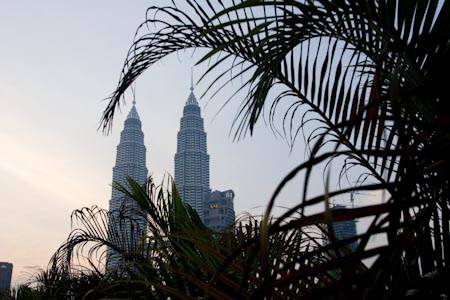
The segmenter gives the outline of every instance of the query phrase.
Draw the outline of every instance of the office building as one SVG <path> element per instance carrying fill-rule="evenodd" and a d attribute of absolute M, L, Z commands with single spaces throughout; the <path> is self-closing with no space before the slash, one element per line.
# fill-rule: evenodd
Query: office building
<path fill-rule="evenodd" d="M 141 129 L 141 122 L 136 108 L 135 101 L 124 123 L 124 128 L 120 136 L 120 142 L 117 147 L 116 162 L 113 168 L 113 183 L 118 183 L 128 188 L 127 177 L 132 178 L 142 186 L 146 181 L 148 171 L 146 167 L 146 148 L 144 144 L 144 135 Z M 147 230 L 146 219 L 137 202 L 117 189 L 112 188 L 112 196 L 109 205 L 110 214 L 108 238 L 115 244 L 122 248 L 123 251 L 129 252 L 138 251 L 142 246 Z M 107 269 L 116 269 L 120 264 L 120 258 L 115 255 L 113 249 L 108 249 L 107 260 Z M 126 218 L 119 217 L 120 214 Z"/>
<path fill-rule="evenodd" d="M 347 220 L 345 221 L 341 221 L 333 222 L 332 226 L 336 239 L 341 240 L 347 239 L 353 237 L 357 235 L 356 226 L 356 220 Z M 355 251 L 357 246 L 357 242 L 356 241 L 349 244 L 348 245 L 351 251 Z M 333 209 L 344 209 L 347 208 L 343 205 L 335 205 L 334 204 Z"/>
<path fill-rule="evenodd" d="M 11 280 L 12 276 L 13 266 L 11 263 L 5 262 L 0 262 L 0 292 L 9 290 L 11 286 Z"/>
<path fill-rule="evenodd" d="M 235 219 L 234 202 L 234 198 L 235 194 L 231 189 L 226 191 L 215 191 L 211 193 L 209 199 L 206 201 L 204 209 L 204 224 L 213 230 L 217 231 L 221 231 L 229 227 L 234 223 Z"/>
<path fill-rule="evenodd" d="M 208 200 L 210 192 L 209 171 L 209 156 L 207 152 L 207 137 L 204 128 L 204 123 L 198 103 L 193 92 L 193 87 L 191 84 L 191 91 L 183 109 L 183 115 L 180 121 L 180 129 L 177 135 L 177 150 L 174 161 L 175 169 L 174 176 L 177 189 L 184 202 L 189 204 L 198 214 L 203 221 L 203 210 L 205 202 Z"/>

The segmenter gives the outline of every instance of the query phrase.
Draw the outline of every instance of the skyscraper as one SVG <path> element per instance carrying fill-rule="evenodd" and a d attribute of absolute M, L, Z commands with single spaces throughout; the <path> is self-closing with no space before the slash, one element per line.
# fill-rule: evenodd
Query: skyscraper
<path fill-rule="evenodd" d="M 144 135 L 141 129 L 141 123 L 134 101 L 133 105 L 124 123 L 124 128 L 121 133 L 119 146 L 117 146 L 116 163 L 113 169 L 113 183 L 116 182 L 128 188 L 127 178 L 130 177 L 143 186 L 147 178 L 148 171 L 146 167 L 146 148 L 144 144 Z M 109 205 L 110 212 L 109 229 L 109 239 L 116 244 L 119 244 L 122 249 L 129 252 L 134 251 L 142 244 L 143 238 L 147 230 L 145 218 L 137 202 L 114 188 L 112 188 L 112 196 Z M 120 259 L 115 255 L 111 249 L 108 249 L 107 266 L 108 269 L 114 268 L 119 265 Z M 126 219 L 119 219 L 119 212 L 126 216 Z"/>
<path fill-rule="evenodd" d="M 333 227 L 334 234 L 337 240 L 342 240 L 347 239 L 353 237 L 357 235 L 356 226 L 356 220 L 348 220 L 344 221 L 340 221 L 334 222 L 332 224 L 332 229 Z M 351 251 L 355 251 L 357 246 L 357 242 L 353 242 L 347 245 L 349 247 Z M 347 206 L 341 205 L 334 205 L 332 209 L 345 209 L 346 207 Z"/>
<path fill-rule="evenodd" d="M 220 191 L 215 190 L 211 193 L 209 198 L 206 202 L 204 208 L 204 224 L 213 230 L 220 231 L 225 229 L 234 223 L 235 218 L 234 203 L 234 193 L 232 190 Z"/>
<path fill-rule="evenodd" d="M 180 129 L 177 136 L 177 151 L 175 155 L 175 184 L 184 202 L 188 203 L 194 209 L 203 220 L 203 207 L 208 198 L 210 193 L 209 178 L 209 156 L 207 152 L 207 139 L 203 120 L 201 116 L 200 108 L 193 92 L 193 87 L 191 84 L 191 91 L 183 110 L 183 115 L 180 121 Z"/>
<path fill-rule="evenodd" d="M 0 262 L 0 292 L 9 290 L 11 285 L 11 278 L 12 274 L 13 266 L 11 263 L 5 262 Z"/>

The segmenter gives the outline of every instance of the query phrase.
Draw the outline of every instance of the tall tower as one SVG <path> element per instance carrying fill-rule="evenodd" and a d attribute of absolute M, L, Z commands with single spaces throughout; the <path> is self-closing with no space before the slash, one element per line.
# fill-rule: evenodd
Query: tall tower
<path fill-rule="evenodd" d="M 146 167 L 146 148 L 144 144 L 144 135 L 141 129 L 141 123 L 134 101 L 133 105 L 124 123 L 124 128 L 121 133 L 119 146 L 117 146 L 116 163 L 113 169 L 113 183 L 116 182 L 127 188 L 128 186 L 127 178 L 130 177 L 142 186 L 146 182 L 148 171 Z M 147 229 L 145 217 L 138 204 L 135 200 L 125 195 L 113 187 L 112 192 L 112 196 L 109 204 L 110 216 L 108 232 L 110 241 L 125 251 L 129 252 L 134 251 L 139 248 L 142 243 Z M 120 259 L 113 253 L 112 249 L 108 249 L 107 264 L 108 269 L 116 268 L 120 263 Z M 125 219 L 119 217 L 120 213 Z"/>
<path fill-rule="evenodd" d="M 180 121 L 180 129 L 177 135 L 177 151 L 175 155 L 175 183 L 183 201 L 189 204 L 199 215 L 203 220 L 203 208 L 205 203 L 209 197 L 210 192 L 209 179 L 209 156 L 207 152 L 207 139 L 203 120 L 201 116 L 200 108 L 193 92 L 193 85 L 191 81 L 190 94 L 185 104 L 183 111 L 183 115 Z"/>

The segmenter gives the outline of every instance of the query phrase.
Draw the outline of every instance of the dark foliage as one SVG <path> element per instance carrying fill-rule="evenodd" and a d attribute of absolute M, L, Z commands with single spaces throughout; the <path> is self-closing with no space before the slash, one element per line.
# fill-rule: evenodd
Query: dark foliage
<path fill-rule="evenodd" d="M 267 241 L 267 249 L 257 249 L 254 244 L 260 232 L 260 222 L 250 215 L 223 232 L 214 232 L 208 229 L 202 224 L 194 210 L 183 204 L 174 187 L 168 189 L 164 186 L 157 187 L 150 181 L 146 189 L 140 187 L 137 183 L 129 179 L 130 191 L 118 186 L 123 192 L 127 193 L 140 203 L 146 214 L 149 234 L 145 243 L 145 251 L 127 252 L 108 238 L 111 229 L 102 220 L 107 220 L 111 214 L 96 207 L 74 211 L 73 219 L 78 225 L 68 239 L 57 251 L 51 261 L 48 270 L 40 273 L 36 279 L 36 287 L 45 297 L 53 299 L 95 299 L 105 297 L 142 299 L 191 298 L 205 296 L 220 299 L 234 299 L 240 296 L 249 297 L 256 294 L 258 290 L 272 274 L 284 273 L 291 269 L 314 269 L 316 263 L 330 260 L 332 256 L 326 255 L 317 250 L 320 246 L 322 236 L 319 229 L 312 226 L 289 232 L 282 231 L 271 235 Z M 303 293 L 310 287 L 334 280 L 332 275 L 324 274 L 310 274 L 290 287 L 275 291 L 274 296 L 291 298 Z M 102 266 L 102 258 L 107 246 L 114 250 L 123 260 L 119 273 L 111 270 L 105 272 Z M 223 264 L 232 254 L 236 254 L 230 263 Z M 264 260 L 258 257 L 264 253 Z"/>
<path fill-rule="evenodd" d="M 290 172 L 275 190 L 263 219 L 250 229 L 241 224 L 237 232 L 224 233 L 205 253 L 197 248 L 214 240 L 197 221 L 189 208 L 181 214 L 189 214 L 190 231 L 196 232 L 195 241 L 172 236 L 176 231 L 161 235 L 172 242 L 167 253 L 152 253 L 149 265 L 159 262 L 158 257 L 175 258 L 175 268 L 160 270 L 177 279 L 155 283 L 154 275 L 146 274 L 139 284 L 155 291 L 154 298 L 161 292 L 181 298 L 205 293 L 213 298 L 314 298 L 371 298 L 380 299 L 421 298 L 438 299 L 443 295 L 450 295 L 445 279 L 449 272 L 450 252 L 449 160 L 450 146 L 449 86 L 450 80 L 450 3 L 446 1 L 296 1 L 290 0 L 253 1 L 188 0 L 165 7 L 149 7 L 146 21 L 140 26 L 126 60 L 119 83 L 103 116 L 103 130 L 109 131 L 114 113 L 124 93 L 140 75 L 163 57 L 188 48 L 210 48 L 197 64 L 209 64 L 201 80 L 211 80 L 204 95 L 214 96 L 231 82 L 239 83 L 238 91 L 248 91 L 241 102 L 241 108 L 233 124 L 236 138 L 251 134 L 262 115 L 267 111 L 271 126 L 292 144 L 301 133 L 309 150 L 309 157 Z M 329 210 L 329 202 L 336 197 L 373 189 L 386 193 L 386 201 L 373 205 L 360 204 L 357 208 Z M 296 176 L 304 176 L 302 192 L 296 205 L 277 219 L 271 217 L 275 201 L 281 190 Z M 337 220 L 351 220 L 370 216 L 373 220 L 366 231 L 351 239 L 337 241 L 325 225 Z M 323 195 L 311 197 L 308 192 L 312 172 L 325 166 L 327 175 L 332 162 L 339 166 L 340 189 L 330 191 L 327 178 Z M 310 245 L 317 238 L 308 238 L 304 231 L 311 226 L 323 229 L 332 243 L 317 243 L 313 249 L 293 245 Z M 368 248 L 369 238 L 381 234 L 387 235 L 387 244 L 374 248 Z M 306 209 L 323 202 L 324 211 L 307 215 Z M 345 245 L 355 241 L 359 244 L 355 252 L 347 251 Z M 374 261 L 367 269 L 360 261 L 371 257 Z M 275 125 L 280 110 L 283 121 L 281 127 Z M 357 180 L 344 180 L 357 172 Z M 180 264 L 172 253 L 183 256 Z M 312 131 L 306 124 L 314 124 Z"/>
<path fill-rule="evenodd" d="M 347 297 L 355 292 L 359 297 L 394 298 L 416 293 L 431 296 L 449 291 L 438 279 L 448 272 L 450 253 L 448 186 L 450 117 L 448 108 L 450 55 L 450 4 L 446 1 L 276 1 L 207 2 L 185 1 L 182 6 L 151 7 L 126 60 L 120 81 L 104 114 L 104 130 L 108 129 L 121 96 L 136 78 L 162 57 L 183 49 L 203 47 L 211 49 L 198 63 L 212 62 L 205 76 L 212 70 L 225 70 L 212 79 L 208 89 L 214 97 L 222 75 L 230 74 L 224 85 L 236 78 L 245 78 L 240 89 L 248 88 L 247 96 L 242 101 L 242 108 L 235 121 L 237 137 L 253 130 L 265 107 L 269 109 L 270 120 L 274 121 L 276 109 L 284 109 L 283 132 L 292 142 L 310 120 L 314 120 L 318 127 L 305 135 L 311 151 L 309 159 L 297 167 L 283 180 L 273 196 L 262 224 L 261 237 L 255 244 L 262 246 L 273 233 L 298 229 L 307 224 L 323 222 L 332 219 L 346 220 L 367 216 L 374 217 L 371 226 L 358 237 L 359 246 L 355 253 L 338 257 L 330 267 L 346 264 L 340 283 L 317 291 Z M 303 214 L 305 208 L 337 195 L 372 189 L 384 190 L 390 199 L 381 204 L 303 217 L 280 224 L 296 212 Z M 363 170 L 357 181 L 344 190 L 328 191 L 321 197 L 307 198 L 310 173 L 321 163 L 329 163 L 337 159 L 344 160 L 341 173 L 344 177 L 357 165 Z M 301 201 L 272 225 L 268 221 L 275 199 L 286 183 L 303 171 L 305 178 Z M 268 294 L 303 277 L 305 271 L 301 270 L 261 287 L 261 292 Z M 378 233 L 386 233 L 389 244 L 376 249 L 367 249 L 368 238 Z M 375 263 L 357 277 L 352 266 L 363 257 L 376 257 Z M 426 278 L 436 278 L 436 284 L 432 290 L 417 289 Z"/>

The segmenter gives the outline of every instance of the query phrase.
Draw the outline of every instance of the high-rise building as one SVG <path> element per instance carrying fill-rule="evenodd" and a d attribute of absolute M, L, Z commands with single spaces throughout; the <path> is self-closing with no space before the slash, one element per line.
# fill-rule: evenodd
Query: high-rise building
<path fill-rule="evenodd" d="M 203 207 L 208 198 L 210 193 L 209 178 L 209 156 L 207 152 L 207 137 L 204 128 L 204 123 L 201 115 L 200 108 L 193 92 L 193 87 L 191 84 L 191 91 L 183 110 L 183 115 L 180 121 L 180 129 L 177 136 L 177 151 L 175 155 L 175 183 L 179 193 L 184 202 L 188 203 L 198 214 L 203 220 Z"/>
<path fill-rule="evenodd" d="M 337 221 L 332 223 L 332 227 L 334 232 L 334 234 L 337 240 L 342 240 L 347 239 L 353 237 L 357 235 L 356 226 L 356 220 L 347 220 L 345 221 Z M 348 245 L 351 251 L 355 251 L 357 246 L 357 242 L 356 241 L 349 244 Z M 346 207 L 347 206 L 341 205 L 334 205 L 332 209 L 345 209 Z"/>
<path fill-rule="evenodd" d="M 9 290 L 11 286 L 11 281 L 13 266 L 11 263 L 5 262 L 0 262 L 0 292 L 2 291 Z"/>
<path fill-rule="evenodd" d="M 206 202 L 204 208 L 204 224 L 213 230 L 220 231 L 225 229 L 234 223 L 235 219 L 234 203 L 234 198 L 235 194 L 231 189 L 226 191 L 214 191 L 211 193 L 209 198 Z"/>
<path fill-rule="evenodd" d="M 131 178 L 141 185 L 145 183 L 148 171 L 146 167 L 146 148 L 144 144 L 144 135 L 141 129 L 141 123 L 134 101 L 133 105 L 124 123 L 124 128 L 121 133 L 119 145 L 117 147 L 116 162 L 113 168 L 113 183 L 118 183 L 125 187 L 128 187 L 127 177 Z M 117 189 L 112 188 L 112 196 L 109 205 L 110 214 L 109 227 L 109 238 L 112 243 L 119 244 L 122 249 L 128 252 L 134 251 L 142 245 L 147 228 L 145 216 L 135 200 L 127 196 Z M 110 269 L 118 267 L 120 263 L 120 259 L 113 253 L 112 249 L 108 249 L 107 264 L 107 268 Z M 125 215 L 125 219 L 119 218 L 119 214 Z"/>

